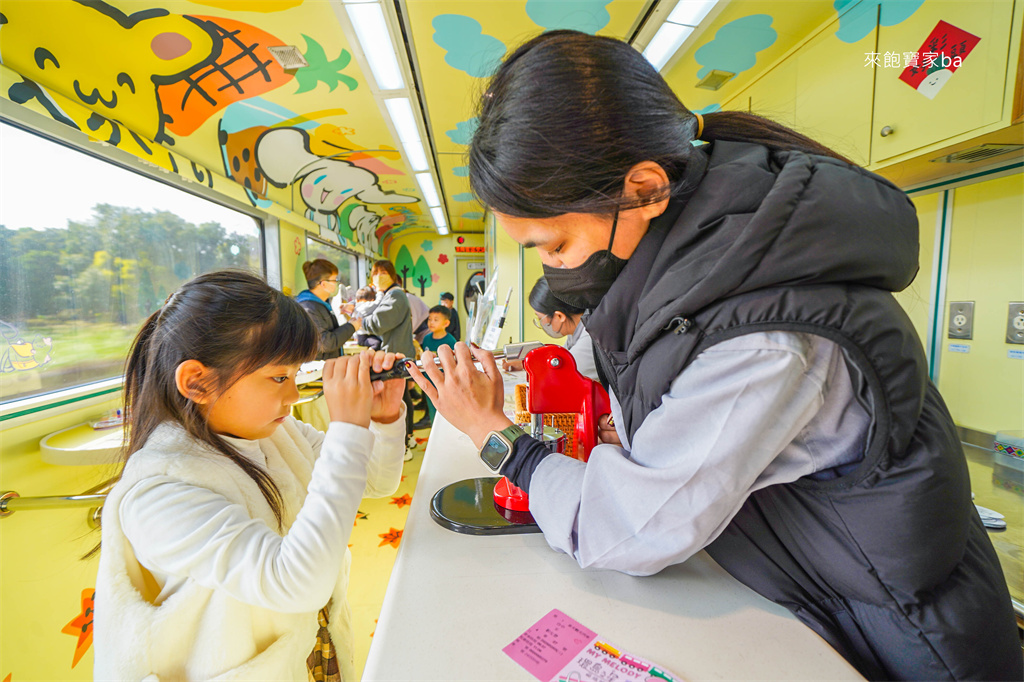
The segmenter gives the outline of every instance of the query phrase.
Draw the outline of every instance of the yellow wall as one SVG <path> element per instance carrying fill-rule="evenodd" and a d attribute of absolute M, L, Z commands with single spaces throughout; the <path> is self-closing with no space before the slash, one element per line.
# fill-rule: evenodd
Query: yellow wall
<path fill-rule="evenodd" d="M 937 214 L 941 207 L 942 191 L 921 196 L 912 197 L 919 218 L 920 239 L 919 272 L 909 287 L 902 292 L 895 293 L 895 297 L 910 317 L 923 345 L 928 348 L 928 329 L 932 306 L 933 284 L 932 280 L 934 272 L 933 262 L 937 231 Z"/>
<path fill-rule="evenodd" d="M 0 520 L 0 611 L 4 615 L 0 631 L 0 680 L 10 675 L 11 682 L 34 680 L 92 680 L 93 653 L 90 645 L 76 665 L 72 668 L 79 637 L 60 632 L 80 614 L 82 591 L 94 589 L 98 558 L 82 561 L 80 557 L 99 542 L 99 533 L 88 528 L 86 509 L 20 511 Z M 109 478 L 115 469 L 104 466 L 60 466 L 43 463 L 37 444 L 47 434 L 98 417 L 106 410 L 118 405 L 118 397 L 104 403 L 66 413 L 57 417 L 43 418 L 12 428 L 2 425 L 2 465 L 0 469 L 0 490 L 14 490 L 23 497 L 79 494 Z"/>
<path fill-rule="evenodd" d="M 462 340 L 466 340 L 466 315 L 456 281 L 456 247 L 483 247 L 483 236 L 479 234 L 469 234 L 441 236 L 433 232 L 422 232 L 418 231 L 410 234 L 401 234 L 390 242 L 386 257 L 398 266 L 398 257 L 404 246 L 407 250 L 414 266 L 422 256 L 436 280 L 423 290 L 410 278 L 406 287 L 408 291 L 420 297 L 430 307 L 440 304 L 440 293 L 449 292 L 454 295 L 456 308 L 459 313 L 463 331 Z M 480 262 L 484 260 L 483 254 L 478 254 Z M 460 236 L 464 240 L 461 245 L 457 241 Z"/>
<path fill-rule="evenodd" d="M 279 221 L 279 229 L 281 264 L 282 290 L 285 294 L 294 296 L 305 289 L 307 285 L 301 269 L 302 264 L 306 261 L 306 231 L 300 227 L 284 221 Z"/>
<path fill-rule="evenodd" d="M 954 189 L 951 241 L 945 309 L 942 313 L 942 346 L 939 387 L 956 422 L 962 426 L 987 433 L 1024 428 L 1024 360 L 1008 358 L 1009 349 L 1024 350 L 1024 346 L 1005 343 L 1008 303 L 1024 300 L 1024 233 L 1021 225 L 1024 214 L 1024 173 Z M 975 301 L 973 340 L 946 339 L 948 307 L 950 301 Z M 967 344 L 970 353 L 949 353 L 949 343 Z"/>

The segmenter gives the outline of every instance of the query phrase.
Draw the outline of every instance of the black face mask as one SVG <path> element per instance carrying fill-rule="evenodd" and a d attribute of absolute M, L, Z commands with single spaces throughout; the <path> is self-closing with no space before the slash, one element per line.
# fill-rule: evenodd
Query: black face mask
<path fill-rule="evenodd" d="M 615 213 L 608 248 L 591 254 L 583 264 L 575 268 L 555 268 L 544 265 L 543 270 L 548 284 L 555 297 L 567 304 L 582 309 L 591 310 L 595 309 L 614 282 L 621 271 L 625 267 L 627 260 L 613 255 L 611 251 L 617 225 L 618 211 Z"/>

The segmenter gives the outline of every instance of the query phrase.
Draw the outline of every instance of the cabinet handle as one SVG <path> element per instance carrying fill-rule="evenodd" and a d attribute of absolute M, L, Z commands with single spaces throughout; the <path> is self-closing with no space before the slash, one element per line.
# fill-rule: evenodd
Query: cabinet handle
<path fill-rule="evenodd" d="M 880 132 L 880 136 L 884 138 L 894 133 L 894 129 L 890 126 L 884 126 Z"/>

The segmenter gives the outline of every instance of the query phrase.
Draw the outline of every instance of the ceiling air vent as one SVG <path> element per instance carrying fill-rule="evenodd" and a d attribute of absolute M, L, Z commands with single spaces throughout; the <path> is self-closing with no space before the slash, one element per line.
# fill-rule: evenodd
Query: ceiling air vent
<path fill-rule="evenodd" d="M 307 67 L 308 63 L 296 46 L 285 46 L 268 46 L 267 49 L 275 59 L 286 72 L 293 72 L 301 68 Z"/>
<path fill-rule="evenodd" d="M 984 144 L 978 146 L 958 151 L 951 154 L 938 157 L 931 159 L 932 162 L 947 163 L 972 163 L 982 161 L 997 156 L 1024 149 L 1024 145 L 1018 144 Z"/>
<path fill-rule="evenodd" d="M 706 76 L 697 83 L 695 87 L 710 90 L 718 90 L 727 82 L 737 74 L 726 71 L 716 70 L 712 70 Z"/>

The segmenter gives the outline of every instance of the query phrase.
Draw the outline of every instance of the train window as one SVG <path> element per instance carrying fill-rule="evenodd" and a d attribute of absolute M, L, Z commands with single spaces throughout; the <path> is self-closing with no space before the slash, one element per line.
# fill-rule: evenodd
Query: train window
<path fill-rule="evenodd" d="M 339 294 L 332 302 L 336 315 L 340 312 L 339 308 L 340 304 L 354 299 L 356 289 L 365 283 L 365 276 L 361 276 L 360 264 L 362 257 L 356 254 L 329 243 L 307 235 L 307 260 L 313 260 L 319 258 L 325 259 L 336 265 L 339 270 Z"/>
<path fill-rule="evenodd" d="M 196 274 L 230 266 L 263 273 L 261 224 L 255 218 L 1 121 L 3 152 L 0 156 L 0 404 L 119 377 L 131 342 L 142 321 L 160 307 L 171 291 Z"/>

